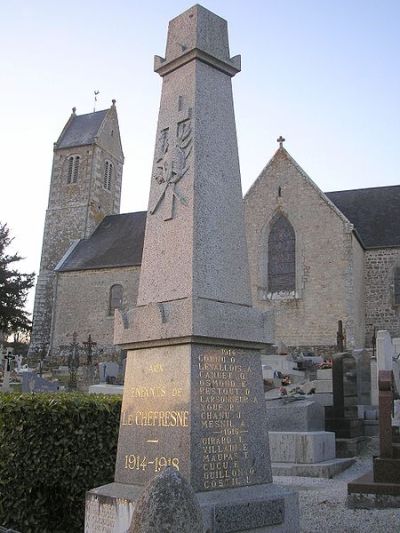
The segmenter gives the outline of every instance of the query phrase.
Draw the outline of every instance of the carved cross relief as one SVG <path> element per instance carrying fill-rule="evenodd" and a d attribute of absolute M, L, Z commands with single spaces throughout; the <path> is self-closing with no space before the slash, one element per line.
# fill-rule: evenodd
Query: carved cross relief
<path fill-rule="evenodd" d="M 191 114 L 192 110 L 190 106 L 186 112 L 182 112 L 182 103 L 183 99 L 180 95 L 178 99 L 178 117 L 177 122 L 170 126 L 160 130 L 156 144 L 155 167 L 152 179 L 156 181 L 159 186 L 158 190 L 159 194 L 157 199 L 149 212 L 152 216 L 159 208 L 163 207 L 164 221 L 174 219 L 175 209 L 175 202 L 178 201 L 183 205 L 187 205 L 187 199 L 180 193 L 178 184 L 186 174 L 190 167 L 189 157 L 192 150 L 192 139 Z"/>

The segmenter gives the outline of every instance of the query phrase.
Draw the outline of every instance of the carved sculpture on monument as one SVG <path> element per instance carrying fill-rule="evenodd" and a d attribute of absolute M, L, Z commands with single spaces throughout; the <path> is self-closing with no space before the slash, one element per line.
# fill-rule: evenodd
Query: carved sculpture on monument
<path fill-rule="evenodd" d="M 230 58 L 226 21 L 197 4 L 169 23 L 166 58 L 155 57 L 155 70 L 163 80 L 137 306 L 124 316 L 115 315 L 115 343 L 128 350 L 115 475 L 115 483 L 91 490 L 87 495 L 85 529 L 87 533 L 108 531 L 121 532 L 128 529 L 135 504 L 147 483 L 167 467 L 174 467 L 190 483 L 200 504 L 206 531 L 226 531 L 294 532 L 299 530 L 297 494 L 273 485 L 265 417 L 265 404 L 259 350 L 272 340 L 268 316 L 252 307 L 231 79 L 240 69 L 240 56 Z"/>

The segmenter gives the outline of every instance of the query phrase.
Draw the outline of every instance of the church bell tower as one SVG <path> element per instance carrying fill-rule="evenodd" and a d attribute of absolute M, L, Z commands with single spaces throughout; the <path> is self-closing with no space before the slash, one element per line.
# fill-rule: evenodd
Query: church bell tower
<path fill-rule="evenodd" d="M 56 301 L 55 270 L 60 261 L 70 249 L 76 245 L 79 240 L 88 238 L 105 216 L 119 213 L 120 207 L 121 187 L 124 157 L 121 143 L 115 99 L 109 109 L 82 115 L 76 115 L 76 108 L 73 108 L 72 113 L 54 147 L 54 152 L 48 205 L 45 220 L 40 268 L 36 286 L 30 354 L 40 353 L 48 354 L 50 345 L 53 309 Z"/>

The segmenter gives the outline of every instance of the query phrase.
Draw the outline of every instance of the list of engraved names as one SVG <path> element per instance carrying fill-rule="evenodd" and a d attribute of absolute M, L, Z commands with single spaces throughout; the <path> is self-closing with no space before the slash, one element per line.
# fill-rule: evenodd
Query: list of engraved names
<path fill-rule="evenodd" d="M 257 403 L 257 397 L 253 395 L 249 383 L 249 376 L 251 369 L 247 357 L 236 350 L 226 348 L 220 349 L 215 348 L 200 353 L 198 357 L 200 410 L 202 441 L 203 490 L 240 486 L 251 484 L 256 471 L 249 453 L 248 432 L 248 414 L 251 403 Z"/>

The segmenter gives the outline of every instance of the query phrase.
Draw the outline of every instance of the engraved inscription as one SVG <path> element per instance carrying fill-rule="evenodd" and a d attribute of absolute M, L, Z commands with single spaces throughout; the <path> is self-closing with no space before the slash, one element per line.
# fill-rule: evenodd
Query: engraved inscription
<path fill-rule="evenodd" d="M 203 489 L 210 489 L 248 485 L 252 483 L 256 469 L 249 456 L 247 416 L 243 416 L 243 410 L 250 404 L 258 401 L 256 396 L 252 394 L 249 382 L 250 366 L 246 364 L 246 359 L 238 356 L 236 351 L 231 349 L 221 349 L 200 353 L 198 362 L 199 376 L 200 414 L 202 434 L 202 449 Z"/>
<path fill-rule="evenodd" d="M 125 456 L 125 468 L 132 470 L 139 470 L 146 471 L 147 468 L 152 468 L 156 474 L 170 465 L 179 471 L 179 458 L 175 457 L 155 457 L 151 460 L 145 456 L 142 456 L 134 454 L 129 454 Z"/>
<path fill-rule="evenodd" d="M 133 503 L 123 498 L 115 498 L 112 503 L 104 502 L 92 497 L 87 501 L 85 517 L 85 531 L 108 533 L 112 533 L 117 530 L 126 530 L 129 526 L 133 512 Z"/>
<path fill-rule="evenodd" d="M 146 484 L 156 473 L 169 466 L 179 469 L 187 477 L 189 472 L 189 457 L 185 452 L 189 447 L 191 418 L 189 382 L 184 379 L 188 372 L 189 360 L 182 362 L 179 358 L 179 366 L 169 358 L 169 348 L 137 350 L 128 354 L 127 368 L 120 422 L 120 431 L 117 456 L 116 481 L 125 483 Z M 178 352 L 187 353 L 186 348 L 178 348 Z"/>
<path fill-rule="evenodd" d="M 189 411 L 137 411 L 132 414 L 122 411 L 121 416 L 121 426 L 129 426 L 133 425 L 140 426 L 177 427 L 188 427 L 189 419 Z"/>

